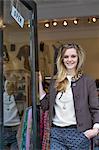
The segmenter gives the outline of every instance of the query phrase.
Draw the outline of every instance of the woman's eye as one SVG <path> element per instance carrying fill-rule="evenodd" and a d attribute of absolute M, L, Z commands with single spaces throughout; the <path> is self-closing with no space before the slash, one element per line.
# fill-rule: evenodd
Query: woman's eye
<path fill-rule="evenodd" d="M 73 58 L 78 57 L 75 55 L 70 56 Z"/>
<path fill-rule="evenodd" d="M 64 60 L 66 58 L 68 58 L 68 56 L 64 56 Z"/>
<path fill-rule="evenodd" d="M 64 56 L 64 59 L 69 58 L 76 58 L 78 56 L 76 55 L 72 55 L 70 56 Z"/>

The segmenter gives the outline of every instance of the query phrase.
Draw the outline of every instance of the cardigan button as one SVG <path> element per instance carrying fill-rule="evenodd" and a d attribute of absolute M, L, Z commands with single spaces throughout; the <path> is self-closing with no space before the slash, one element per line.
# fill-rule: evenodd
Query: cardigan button
<path fill-rule="evenodd" d="M 79 95 L 75 95 L 75 96 L 78 100 L 79 96 Z"/>
<path fill-rule="evenodd" d="M 76 85 L 76 83 L 73 83 L 72 86 L 75 87 Z"/>

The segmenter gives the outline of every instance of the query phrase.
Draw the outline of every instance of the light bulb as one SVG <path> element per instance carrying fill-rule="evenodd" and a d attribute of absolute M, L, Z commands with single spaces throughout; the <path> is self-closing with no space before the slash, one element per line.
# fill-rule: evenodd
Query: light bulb
<path fill-rule="evenodd" d="M 96 21 L 96 18 L 94 17 L 93 16 L 92 20 L 95 24 Z"/>
<path fill-rule="evenodd" d="M 52 22 L 53 26 L 57 26 L 58 22 L 57 24 L 57 21 L 54 21 Z"/>
<path fill-rule="evenodd" d="M 47 22 L 43 25 L 47 28 L 51 27 L 50 26 L 50 23 L 48 22 Z"/>
<path fill-rule="evenodd" d="M 76 18 L 73 22 L 75 23 L 73 24 L 78 24 L 78 22 Z"/>
<path fill-rule="evenodd" d="M 64 26 L 67 26 L 68 24 L 66 20 L 64 20 L 63 23 Z"/>

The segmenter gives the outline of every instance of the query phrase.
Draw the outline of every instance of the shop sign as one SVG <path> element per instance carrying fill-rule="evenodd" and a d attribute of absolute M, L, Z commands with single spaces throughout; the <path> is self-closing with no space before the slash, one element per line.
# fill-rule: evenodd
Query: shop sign
<path fill-rule="evenodd" d="M 12 8 L 11 15 L 21 27 L 22 29 L 24 25 L 24 19 L 18 11 L 13 5 Z"/>

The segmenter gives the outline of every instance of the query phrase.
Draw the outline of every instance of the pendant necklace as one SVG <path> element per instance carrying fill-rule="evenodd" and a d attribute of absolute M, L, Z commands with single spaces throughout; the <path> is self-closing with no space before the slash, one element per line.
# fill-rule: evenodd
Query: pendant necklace
<path fill-rule="evenodd" d="M 63 108 L 65 111 L 67 107 L 66 105 L 67 101 L 66 103 L 66 97 L 68 96 L 64 95 L 64 97 L 63 94 L 68 94 L 66 92 L 62 92 L 59 99 L 60 101 L 63 105 L 62 109 Z M 68 73 L 68 78 L 67 76 L 69 83 L 67 88 L 67 92 L 71 87 L 71 80 L 72 76 L 69 74 Z M 63 96 L 63 98 L 61 97 Z"/>
<path fill-rule="evenodd" d="M 60 101 L 63 105 L 62 109 L 63 108 L 65 111 L 66 109 L 66 102 L 61 100 L 61 98 L 63 94 L 63 93 L 62 91 L 60 98 L 59 99 Z"/>
<path fill-rule="evenodd" d="M 64 103 L 63 107 L 64 111 L 66 109 L 66 105 Z"/>

